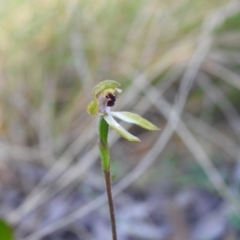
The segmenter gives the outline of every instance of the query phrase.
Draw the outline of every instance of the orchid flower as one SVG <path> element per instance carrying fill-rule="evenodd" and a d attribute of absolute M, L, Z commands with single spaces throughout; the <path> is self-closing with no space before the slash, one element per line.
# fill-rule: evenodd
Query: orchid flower
<path fill-rule="evenodd" d="M 91 115 L 99 115 L 98 133 L 99 137 L 98 145 L 101 158 L 101 163 L 103 172 L 104 172 L 108 201 L 110 216 L 112 231 L 112 239 L 117 240 L 117 236 L 116 225 L 113 201 L 111 187 L 111 179 L 112 179 L 110 171 L 110 153 L 108 143 L 108 132 L 109 126 L 113 129 L 119 134 L 127 140 L 136 142 L 141 141 L 137 137 L 133 135 L 124 129 L 114 118 L 115 117 L 127 122 L 136 124 L 146 129 L 151 130 L 158 130 L 158 128 L 147 120 L 134 113 L 128 112 L 111 112 L 111 107 L 114 106 L 118 95 L 123 90 L 119 89 L 120 85 L 118 82 L 111 80 L 105 80 L 96 85 L 93 89 L 92 94 L 93 100 L 88 104 L 87 108 L 87 112 Z"/>
<path fill-rule="evenodd" d="M 118 82 L 111 80 L 105 80 L 96 85 L 93 90 L 92 93 L 93 100 L 88 104 L 87 108 L 87 112 L 91 115 L 98 115 L 103 117 L 109 126 L 117 132 L 121 136 L 129 141 L 137 142 L 141 140 L 124 129 L 114 118 L 115 117 L 129 123 L 132 123 L 137 125 L 148 130 L 160 130 L 156 126 L 147 120 L 143 118 L 137 114 L 129 112 L 112 112 L 111 109 L 115 104 L 118 95 L 123 90 L 119 89 L 120 85 Z"/>

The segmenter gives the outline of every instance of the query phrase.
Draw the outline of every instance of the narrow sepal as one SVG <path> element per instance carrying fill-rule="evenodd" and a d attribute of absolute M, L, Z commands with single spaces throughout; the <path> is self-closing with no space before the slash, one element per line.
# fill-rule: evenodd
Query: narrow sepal
<path fill-rule="evenodd" d="M 154 131 L 156 130 L 160 130 L 159 128 L 144 118 L 143 118 L 137 114 L 129 112 L 111 112 L 112 116 L 116 117 L 126 122 L 132 123 L 137 125 L 145 129 Z"/>
<path fill-rule="evenodd" d="M 90 102 L 87 107 L 87 112 L 91 115 L 97 115 L 98 113 L 98 104 L 96 100 L 94 100 Z"/>
<path fill-rule="evenodd" d="M 140 139 L 130 133 L 124 129 L 121 125 L 116 122 L 114 118 L 110 115 L 105 115 L 104 118 L 110 127 L 115 130 L 118 134 L 129 141 L 138 142 L 140 142 Z"/>

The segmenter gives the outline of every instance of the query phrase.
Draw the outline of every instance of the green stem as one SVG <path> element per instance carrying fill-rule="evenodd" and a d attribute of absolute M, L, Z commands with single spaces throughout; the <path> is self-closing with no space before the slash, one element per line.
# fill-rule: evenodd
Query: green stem
<path fill-rule="evenodd" d="M 103 117 L 100 117 L 98 125 L 98 130 L 99 140 L 98 144 L 101 157 L 101 163 L 103 171 L 110 171 L 110 159 L 108 143 L 108 128 L 109 128 L 107 123 Z"/>
<path fill-rule="evenodd" d="M 103 117 L 100 117 L 98 125 L 99 144 L 98 142 L 98 144 L 101 157 L 101 163 L 104 174 L 108 201 L 110 216 L 112 231 L 112 238 L 113 240 L 117 240 L 116 225 L 114 210 L 113 200 L 112 196 L 111 185 L 110 163 L 110 157 L 108 143 L 108 130 L 109 128 L 107 123 Z"/>

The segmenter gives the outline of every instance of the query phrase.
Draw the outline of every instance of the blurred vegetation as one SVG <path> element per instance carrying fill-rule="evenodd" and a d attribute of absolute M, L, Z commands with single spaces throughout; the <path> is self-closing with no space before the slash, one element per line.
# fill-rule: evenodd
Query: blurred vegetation
<path fill-rule="evenodd" d="M 58 136 L 73 120 L 73 113 L 79 111 L 79 102 L 85 102 L 81 92 L 83 85 L 90 84 L 89 90 L 98 81 L 105 79 L 115 79 L 124 83 L 128 80 L 124 75 L 124 68 L 132 68 L 141 71 L 148 68 L 182 39 L 195 34 L 199 28 L 204 17 L 214 9 L 228 1 L 179 1 L 176 5 L 174 1 L 72 1 L 21 1 L 13 0 L 1 3 L 1 17 L 0 26 L 2 30 L 0 42 L 2 78 L 1 95 L 3 99 L 20 94 L 36 109 L 40 109 L 44 99 L 48 98 L 52 103 L 47 109 L 51 114 L 48 118 L 52 132 Z M 151 56 L 141 56 L 142 50 L 146 44 L 157 44 L 156 50 Z M 3 116 L 5 124 L 11 122 L 12 116 L 18 115 L 7 100 L 7 115 Z M 149 58 L 147 67 L 138 60 L 142 58 Z M 77 54 L 83 49 L 83 59 L 75 59 Z M 189 51 L 189 45 L 186 50 L 178 58 L 183 58 Z M 87 69 L 80 71 L 79 67 L 87 65 Z M 160 27 L 158 32 L 157 23 Z M 82 66 L 77 66 L 78 62 Z"/>
<path fill-rule="evenodd" d="M 133 109 L 155 123 L 164 131 L 168 121 L 157 107 L 163 104 L 157 99 L 155 105 L 147 101 L 152 87 L 159 93 L 163 91 L 163 96 L 171 105 L 175 102 L 186 67 L 194 54 L 203 34 L 206 18 L 231 2 L 226 0 L 203 0 L 199 1 L 183 0 L 176 1 L 172 0 L 111 0 L 70 0 L 66 1 L 52 0 L 10 0 L 0 2 L 0 130 L 0 145 L 2 150 L 0 172 L 9 173 L 0 178 L 3 183 L 1 194 L 13 189 L 22 193 L 22 199 L 8 210 L 11 214 L 7 217 L 10 222 L 19 223 L 28 212 L 18 211 L 19 207 L 33 197 L 35 188 L 46 173 L 52 176 L 37 191 L 42 194 L 49 184 L 60 191 L 72 192 L 71 184 L 78 184 L 82 179 L 73 174 L 75 166 L 83 159 L 90 161 L 95 158 L 94 154 L 87 158 L 86 154 L 93 151 L 96 141 L 94 120 L 86 114 L 86 105 L 91 97 L 90 93 L 93 86 L 101 80 L 112 79 L 121 83 L 124 90 L 120 96 L 116 108 L 127 111 Z M 212 41 L 209 49 L 190 92 L 182 116 L 183 122 L 203 149 L 222 177 L 229 185 L 237 197 L 240 195 L 239 188 L 240 178 L 236 172 L 238 168 L 240 98 L 239 70 L 240 56 L 240 13 L 236 11 L 211 33 Z M 154 167 L 147 169 L 130 191 L 144 190 L 149 195 L 151 187 L 160 191 L 165 187 L 176 192 L 195 188 L 204 190 L 220 196 L 224 201 L 230 202 L 218 193 L 205 171 L 193 155 L 189 153 L 189 146 L 175 133 L 164 150 L 155 156 L 156 160 Z M 127 144 L 122 139 L 112 146 L 113 160 L 113 171 L 116 183 L 128 175 L 152 149 L 158 138 L 158 134 L 147 134 L 133 126 L 131 131 L 138 134 L 143 141 L 138 145 Z M 89 195 L 84 200 L 92 199 L 102 191 L 102 185 L 98 181 L 98 168 L 92 170 L 82 167 L 84 173 L 88 173 L 84 183 L 88 184 L 83 191 L 80 186 L 77 193 Z M 229 214 L 228 224 L 236 231 L 240 231 L 238 216 Z M 18 234 L 24 236 L 35 231 L 44 224 L 39 220 L 39 226 L 24 228 L 19 227 Z M 51 167 L 62 158 L 68 160 L 63 171 Z M 41 204 L 50 202 L 50 198 L 40 197 L 41 203 L 31 206 L 30 212 L 38 208 Z M 141 77 L 146 77 L 147 85 L 143 87 Z M 36 179 L 31 180 L 30 174 L 36 175 Z M 2 210 L 4 216 L 8 216 L 6 210 Z M 80 140 L 79 147 L 73 145 Z M 204 76 L 207 84 L 203 84 Z M 91 187 L 95 190 L 85 190 Z"/>

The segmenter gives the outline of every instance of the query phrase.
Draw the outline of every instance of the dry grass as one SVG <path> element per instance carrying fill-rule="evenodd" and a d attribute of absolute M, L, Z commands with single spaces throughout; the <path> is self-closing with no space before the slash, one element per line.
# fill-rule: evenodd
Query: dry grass
<path fill-rule="evenodd" d="M 82 180 L 86 188 L 103 192 L 99 170 L 95 167 L 98 156 L 95 127 L 96 121 L 86 114 L 85 109 L 90 97 L 90 92 L 95 83 L 105 79 L 112 79 L 120 81 L 124 90 L 119 98 L 116 108 L 134 111 L 145 116 L 162 128 L 161 134 L 140 132 L 139 129 L 133 128 L 143 140 L 139 145 L 133 144 L 126 145 L 115 133 L 111 132 L 110 141 L 114 163 L 116 157 L 120 161 L 113 170 L 117 179 L 114 188 L 114 196 L 121 195 L 115 201 L 121 205 L 121 198 L 128 197 L 124 190 L 137 181 L 142 186 L 155 183 L 161 186 L 161 177 L 151 178 L 151 172 L 163 162 L 170 166 L 167 160 L 171 153 L 172 146 L 179 144 L 179 149 L 175 152 L 178 161 L 183 163 L 180 170 L 183 174 L 195 160 L 209 179 L 208 188 L 217 193 L 230 207 L 229 214 L 233 208 L 239 217 L 239 205 L 237 201 L 239 193 L 237 186 L 239 177 L 232 167 L 230 175 L 224 176 L 220 169 L 232 166 L 238 167 L 240 136 L 239 96 L 240 88 L 239 63 L 239 36 L 238 29 L 240 6 L 239 1 L 192 1 L 188 0 L 174 1 L 122 1 L 55 1 L 20 1 L 2 2 L 0 24 L 2 31 L 0 38 L 0 82 L 1 100 L 0 104 L 1 150 L 0 172 L 5 172 L 1 178 L 4 186 L 1 190 L 3 195 L 9 188 L 18 189 L 23 195 L 18 205 L 1 211 L 8 221 L 17 226 L 16 232 L 19 239 L 33 240 L 40 239 L 65 227 L 88 215 L 106 202 L 105 195 L 95 198 L 85 193 L 90 202 L 79 201 L 74 209 L 69 208 L 62 216 L 54 219 L 44 227 L 45 216 L 38 216 L 40 208 L 47 216 L 50 204 L 59 198 L 72 195 L 74 191 L 81 192 L 78 188 Z M 28 166 L 32 164 L 40 167 L 44 173 L 38 177 L 26 170 L 26 174 L 18 174 L 22 166 Z M 80 232 L 86 234 L 86 239 L 96 238 L 84 228 Z M 166 178 L 169 184 L 175 185 L 171 178 L 174 171 Z M 141 182 L 140 176 L 149 176 L 149 181 Z"/>

